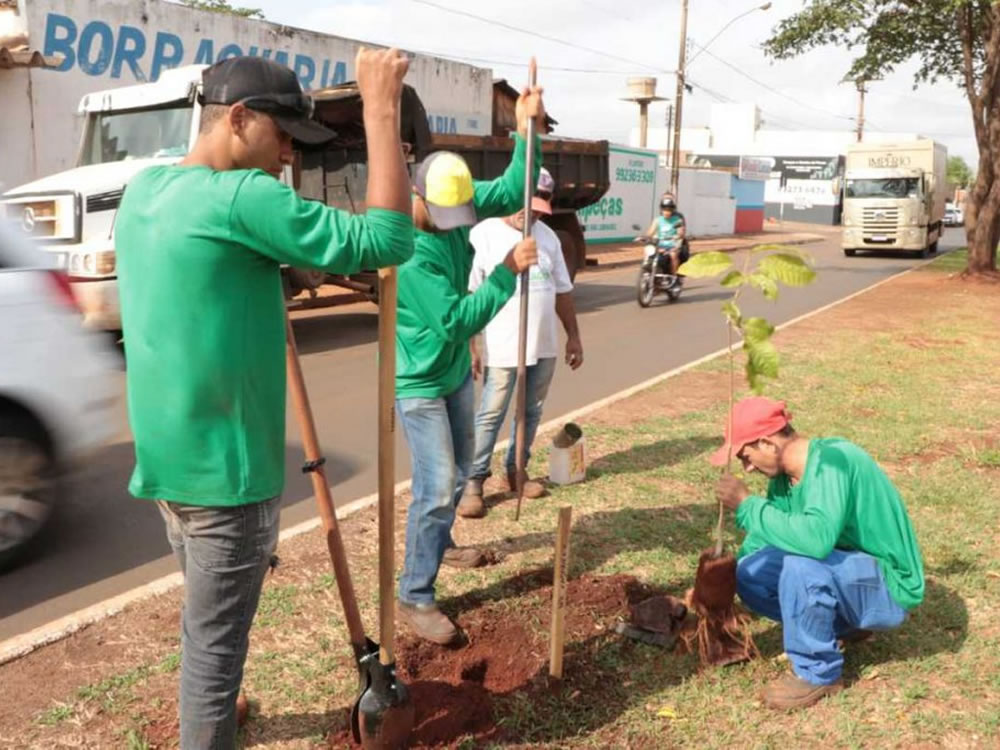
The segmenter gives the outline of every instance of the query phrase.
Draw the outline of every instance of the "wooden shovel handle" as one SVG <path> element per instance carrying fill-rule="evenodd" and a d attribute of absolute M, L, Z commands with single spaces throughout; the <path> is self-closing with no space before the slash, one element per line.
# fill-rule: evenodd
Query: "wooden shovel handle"
<path fill-rule="evenodd" d="M 328 482 L 326 476 L 314 421 L 302 372 L 290 319 L 286 310 L 286 361 L 288 382 L 294 411 L 299 425 L 306 459 L 305 468 L 310 475 L 325 533 L 328 548 L 351 642 L 358 654 L 366 648 L 366 638 L 351 578 L 345 549 L 342 540 Z"/>
<path fill-rule="evenodd" d="M 395 551 L 394 533 L 395 521 L 394 501 L 395 483 L 395 381 L 397 294 L 397 272 L 395 267 L 379 269 L 378 383 L 378 514 L 380 663 L 388 665 L 394 661 L 393 646 L 394 633 Z"/>

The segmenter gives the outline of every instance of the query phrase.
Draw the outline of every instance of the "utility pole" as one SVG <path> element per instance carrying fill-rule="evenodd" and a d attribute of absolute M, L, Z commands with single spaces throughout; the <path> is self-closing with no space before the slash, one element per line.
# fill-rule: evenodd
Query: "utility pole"
<path fill-rule="evenodd" d="M 665 166 L 672 169 L 672 139 L 673 117 L 673 104 L 668 102 L 666 113 L 666 127 L 665 158 Z"/>
<path fill-rule="evenodd" d="M 859 98 L 857 122 L 857 142 L 862 143 L 864 127 L 864 102 L 866 91 L 865 85 L 866 80 L 860 77 L 856 82 Z"/>
<path fill-rule="evenodd" d="M 685 69 L 687 38 L 686 32 L 688 12 L 688 0 L 682 0 L 679 53 L 679 59 L 677 71 L 677 84 L 674 111 L 674 126 L 671 161 L 671 190 L 676 197 L 678 189 L 680 160 L 680 146 L 682 118 L 683 95 L 686 82 L 685 77 Z"/>

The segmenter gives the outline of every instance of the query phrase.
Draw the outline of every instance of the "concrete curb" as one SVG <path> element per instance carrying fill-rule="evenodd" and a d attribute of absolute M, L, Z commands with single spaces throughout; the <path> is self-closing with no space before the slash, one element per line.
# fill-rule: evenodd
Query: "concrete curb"
<path fill-rule="evenodd" d="M 617 260 L 605 263 L 599 263 L 595 265 L 587 265 L 580 269 L 580 273 L 589 273 L 615 269 L 630 266 L 637 265 L 642 257 L 633 257 L 628 259 Z M 785 241 L 778 244 L 795 245 L 800 245 L 821 242 L 826 238 L 817 235 L 807 239 L 804 238 L 790 241 Z M 737 252 L 754 246 L 752 245 L 740 245 L 740 246 L 717 248 L 712 248 L 712 251 L 721 252 Z"/>
<path fill-rule="evenodd" d="M 154 596 L 167 593 L 183 584 L 181 573 L 177 572 L 134 588 L 114 597 L 82 609 L 0 643 L 0 665 L 16 660 L 43 646 L 56 642 L 88 626 L 119 613 L 128 606 Z M 582 407 L 549 420 L 539 426 L 539 435 L 561 428 L 564 423 L 578 419 L 728 353 L 730 347 L 724 347 L 709 354 Z M 778 325 L 776 330 L 781 330 L 822 313 L 922 268 L 947 253 L 941 253 L 935 258 L 929 259 L 840 299 Z M 349 502 L 336 510 L 338 519 L 344 519 L 376 503 L 377 492 Z M 320 527 L 322 521 L 317 517 L 283 530 L 278 539 L 282 542 Z M 409 490 L 412 480 L 405 480 L 394 485 L 397 494 Z M 509 443 L 509 438 L 497 443 L 496 452 L 504 451 Z M 732 348 L 738 348 L 742 343 L 736 342 Z"/>

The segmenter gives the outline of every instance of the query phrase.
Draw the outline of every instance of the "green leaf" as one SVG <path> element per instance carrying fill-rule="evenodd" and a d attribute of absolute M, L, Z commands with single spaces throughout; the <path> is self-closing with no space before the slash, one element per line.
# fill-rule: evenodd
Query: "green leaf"
<path fill-rule="evenodd" d="M 752 317 L 744 320 L 741 329 L 746 340 L 756 343 L 761 343 L 766 341 L 771 337 L 775 330 L 774 326 L 765 319 L 760 317 Z"/>
<path fill-rule="evenodd" d="M 762 271 L 755 271 L 749 275 L 749 283 L 756 288 L 760 290 L 765 298 L 771 301 L 776 300 L 778 295 L 778 286 L 775 280 L 769 275 Z"/>
<path fill-rule="evenodd" d="M 694 278 L 703 278 L 718 275 L 731 267 L 732 263 L 730 256 L 725 253 L 712 251 L 694 254 L 689 260 L 680 266 L 678 273 Z"/>
<path fill-rule="evenodd" d="M 765 384 L 763 378 L 776 378 L 778 374 L 779 355 L 772 342 L 768 340 L 756 342 L 746 338 L 743 347 L 747 354 L 746 376 L 751 389 L 756 393 L 760 393 Z"/>
<path fill-rule="evenodd" d="M 778 253 L 763 258 L 758 266 L 759 270 L 774 279 L 789 286 L 806 286 L 815 279 L 816 273 L 803 258 L 796 255 L 785 253 Z"/>
<path fill-rule="evenodd" d="M 723 311 L 730 323 L 737 328 L 741 328 L 742 316 L 741 311 L 733 301 L 730 300 L 725 302 L 722 306 Z"/>
<path fill-rule="evenodd" d="M 732 270 L 720 281 L 721 286 L 728 288 L 733 288 L 741 286 L 747 283 L 748 280 L 743 273 L 737 270 Z"/>

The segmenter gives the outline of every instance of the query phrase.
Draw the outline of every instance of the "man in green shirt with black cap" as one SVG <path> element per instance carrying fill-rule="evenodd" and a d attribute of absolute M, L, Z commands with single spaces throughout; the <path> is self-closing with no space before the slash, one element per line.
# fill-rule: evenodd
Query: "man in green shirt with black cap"
<path fill-rule="evenodd" d="M 434 585 L 441 563 L 459 567 L 476 567 L 485 559 L 477 549 L 456 547 L 451 532 L 457 505 L 474 456 L 474 390 L 468 340 L 484 328 L 514 294 L 516 275 L 532 266 L 538 258 L 533 237 L 515 244 L 474 293 L 467 292 L 474 251 L 469 241 L 470 228 L 483 219 L 515 213 L 524 201 L 527 119 L 534 116 L 541 132 L 544 115 L 540 89 L 522 92 L 516 105 L 518 129 L 511 163 L 502 176 L 492 181 L 474 181 L 463 158 L 450 152 L 436 152 L 422 162 L 415 176 L 413 215 L 416 228 L 414 257 L 399 270 L 396 397 L 398 410 L 412 456 L 412 501 L 408 510 L 404 567 L 399 586 L 399 614 L 420 636 L 438 644 L 449 644 L 458 636 L 454 624 L 436 607 Z M 536 184 L 540 165 L 536 157 L 530 184 Z M 536 138 L 535 155 L 540 157 L 540 139 Z"/>
<path fill-rule="evenodd" d="M 759 471 L 770 479 L 766 497 L 751 494 L 741 479 L 728 475 L 718 481 L 717 499 L 735 513 L 737 523 L 748 533 L 738 554 L 737 589 L 743 602 L 752 610 L 782 623 L 785 651 L 794 670 L 766 687 L 762 697 L 766 706 L 779 709 L 803 708 L 843 688 L 841 676 L 844 658 L 837 641 L 855 641 L 868 636 L 871 631 L 897 628 L 923 599 L 925 585 L 921 555 L 905 505 L 890 479 L 863 449 L 842 438 L 806 438 L 795 431 L 784 402 L 754 396 L 737 402 L 732 413 L 732 433 L 711 461 L 724 467 L 730 454 L 741 461 L 746 471 Z"/>
<path fill-rule="evenodd" d="M 237 728 L 237 703 L 251 623 L 257 608 L 262 582 L 277 543 L 280 497 L 284 482 L 285 424 L 285 316 L 280 264 L 344 273 L 406 262 L 414 250 L 408 179 L 399 132 L 400 96 L 408 62 L 396 51 L 360 51 L 355 72 L 364 105 L 369 174 L 366 216 L 353 216 L 304 199 L 276 179 L 293 157 L 293 140 L 320 144 L 334 135 L 311 119 L 312 105 L 290 68 L 251 56 L 227 59 L 203 71 L 200 132 L 192 151 L 177 165 L 150 167 L 127 186 L 115 224 L 130 420 L 135 441 L 136 465 L 129 489 L 135 497 L 156 500 L 185 578 L 180 689 L 180 745 L 183 750 L 233 750 Z"/>

